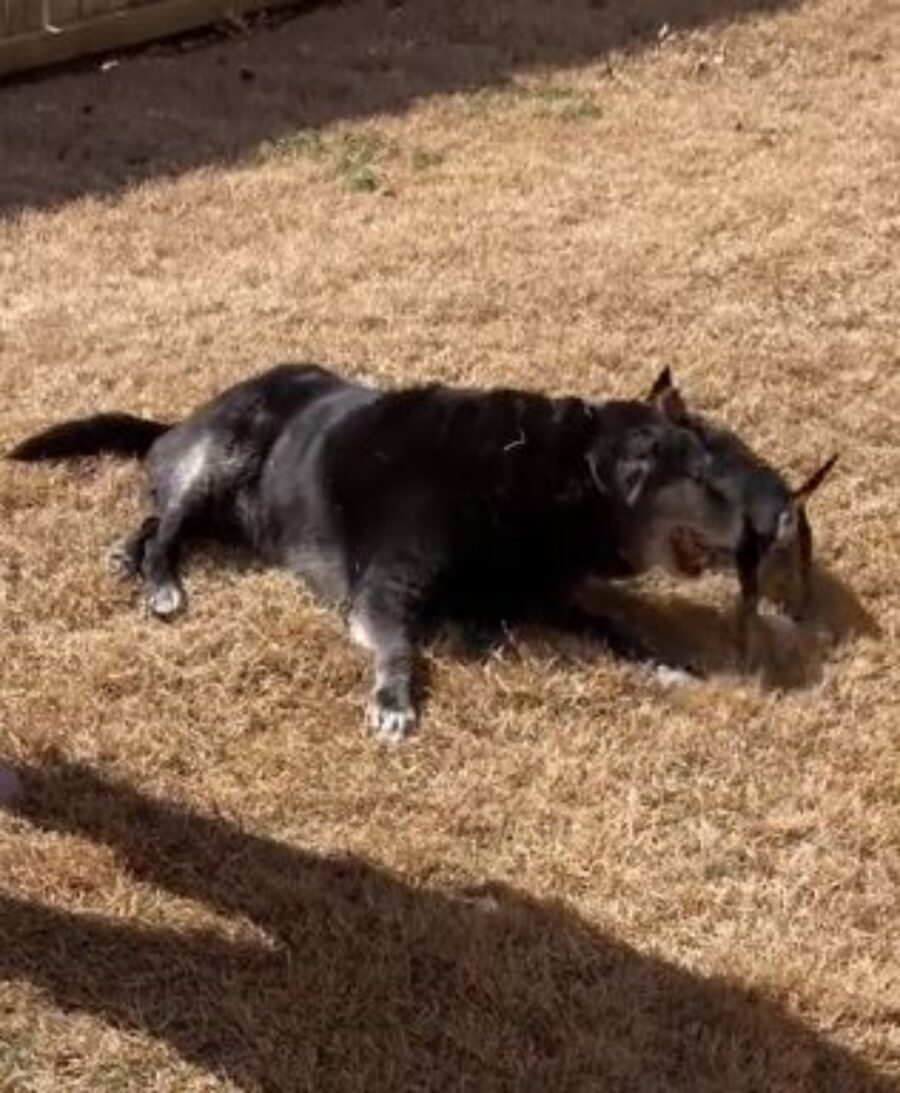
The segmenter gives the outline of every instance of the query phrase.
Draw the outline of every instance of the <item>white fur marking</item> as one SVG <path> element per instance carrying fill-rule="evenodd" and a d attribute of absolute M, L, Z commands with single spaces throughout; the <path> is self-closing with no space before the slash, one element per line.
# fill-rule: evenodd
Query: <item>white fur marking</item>
<path fill-rule="evenodd" d="M 188 494 L 206 472 L 211 442 L 209 438 L 203 438 L 195 444 L 180 459 L 175 470 L 174 478 L 177 495 L 181 498 Z"/>
<path fill-rule="evenodd" d="M 376 647 L 373 639 L 364 622 L 357 615 L 351 614 L 349 621 L 349 629 L 351 640 L 359 646 L 373 653 Z"/>
<path fill-rule="evenodd" d="M 688 673 L 680 669 L 662 665 L 655 669 L 655 676 L 660 685 L 667 689 L 679 686 L 683 686 L 691 682 L 693 677 Z"/>

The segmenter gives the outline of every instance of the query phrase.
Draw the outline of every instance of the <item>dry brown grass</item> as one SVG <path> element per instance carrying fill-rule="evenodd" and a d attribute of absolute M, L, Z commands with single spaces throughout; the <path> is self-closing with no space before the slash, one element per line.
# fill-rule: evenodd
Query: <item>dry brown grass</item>
<path fill-rule="evenodd" d="M 533 3 L 453 7 L 426 34 L 411 5 L 389 14 L 369 3 L 318 12 L 264 35 L 177 57 L 164 52 L 123 63 L 107 100 L 95 73 L 68 74 L 1 92 L 17 158 L 4 161 L 3 199 L 36 206 L 0 225 L 0 444 L 53 419 L 108 406 L 169 415 L 274 358 L 314 357 L 394 383 L 424 377 L 604 394 L 640 391 L 661 360 L 672 361 L 694 403 L 728 421 L 796 477 L 836 447 L 845 461 L 813 512 L 830 584 L 822 620 L 843 642 L 808 641 L 787 657 L 791 688 L 724 673 L 679 693 L 658 690 L 638 671 L 539 638 L 480 666 L 437 649 L 422 734 L 402 751 L 383 752 L 360 729 L 367 669 L 338 626 L 283 577 L 199 559 L 189 567 L 190 615 L 170 628 L 141 619 L 134 594 L 105 575 L 103 551 L 140 511 L 135 467 L 0 468 L 1 752 L 33 769 L 27 816 L 0 817 L 0 1086 L 13 1090 L 388 1090 L 857 1091 L 900 1087 L 898 923 L 900 451 L 898 18 L 890 2 L 826 0 L 704 25 L 623 52 L 626 8 Z M 714 582 L 643 590 L 649 622 L 722 658 L 730 590 Z M 216 76 L 270 53 L 239 115 Z M 57 160 L 64 108 L 91 100 L 90 135 Z M 131 189 L 120 152 L 131 143 L 143 150 Z M 207 83 L 190 119 L 165 112 Z M 202 120 L 210 121 L 209 145 L 183 151 Z M 854 610 L 870 614 L 880 633 L 853 625 Z"/>

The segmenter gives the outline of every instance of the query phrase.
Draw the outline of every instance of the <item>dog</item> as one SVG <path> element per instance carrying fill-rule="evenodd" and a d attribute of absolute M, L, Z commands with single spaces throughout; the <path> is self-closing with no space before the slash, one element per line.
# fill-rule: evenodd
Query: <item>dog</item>
<path fill-rule="evenodd" d="M 736 569 L 740 589 L 738 613 L 738 648 L 746 658 L 761 599 L 764 595 L 797 623 L 808 616 L 812 603 L 813 533 L 805 506 L 833 469 L 839 457 L 834 453 L 797 488 L 792 489 L 781 474 L 754 452 L 735 433 L 689 410 L 667 366 L 660 372 L 646 397 L 670 422 L 694 432 L 710 456 L 709 473 L 711 485 L 731 503 L 719 510 L 726 517 L 718 527 L 708 524 L 705 535 L 696 536 L 686 528 L 678 532 L 670 542 L 661 544 L 678 553 L 677 567 L 683 575 L 696 575 L 708 568 Z"/>
<path fill-rule="evenodd" d="M 8 457 L 27 462 L 111 453 L 145 459 L 154 511 L 113 553 L 119 568 L 143 579 L 147 608 L 156 617 L 169 620 L 186 606 L 177 566 L 182 544 L 193 536 L 246 543 L 258 558 L 291 571 L 348 616 L 351 636 L 373 655 L 375 682 L 367 717 L 384 740 L 401 740 L 415 725 L 414 672 L 417 646 L 438 624 L 456 621 L 475 627 L 532 621 L 593 636 L 619 657 L 660 664 L 662 660 L 614 621 L 591 616 L 576 605 L 575 593 L 588 578 L 631 578 L 660 562 L 679 567 L 664 545 L 681 530 L 702 537 L 737 520 L 737 504 L 711 485 L 712 460 L 694 430 L 682 427 L 665 391 L 653 400 L 594 402 L 505 389 L 482 391 L 431 385 L 389 390 L 347 380 L 316 363 L 281 364 L 229 388 L 178 423 L 152 421 L 127 414 L 101 414 L 55 426 L 20 443 Z"/>

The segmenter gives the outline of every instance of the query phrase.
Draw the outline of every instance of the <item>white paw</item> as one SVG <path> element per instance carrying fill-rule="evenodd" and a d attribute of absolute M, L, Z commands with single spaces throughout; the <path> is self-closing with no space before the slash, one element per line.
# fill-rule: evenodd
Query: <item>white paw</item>
<path fill-rule="evenodd" d="M 695 677 L 685 670 L 664 665 L 660 665 L 655 670 L 654 674 L 658 683 L 665 688 L 672 688 L 678 686 L 683 686 L 693 681 Z"/>
<path fill-rule="evenodd" d="M 367 723 L 377 739 L 381 742 L 389 744 L 397 744 L 401 742 L 413 731 L 416 721 L 416 714 L 414 709 L 410 707 L 398 709 L 387 708 L 372 700 L 367 709 Z"/>
<path fill-rule="evenodd" d="M 169 619 L 185 608 L 186 598 L 182 589 L 177 584 L 166 584 L 147 590 L 146 601 L 147 607 L 151 614 L 159 618 Z"/>

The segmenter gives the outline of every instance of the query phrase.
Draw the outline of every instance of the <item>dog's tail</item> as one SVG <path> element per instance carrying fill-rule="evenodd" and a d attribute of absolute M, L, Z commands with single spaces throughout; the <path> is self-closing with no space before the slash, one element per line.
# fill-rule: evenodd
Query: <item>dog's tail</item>
<path fill-rule="evenodd" d="M 8 459 L 25 462 L 74 458 L 108 453 L 132 458 L 142 458 L 158 438 L 170 429 L 172 425 L 123 413 L 104 413 L 55 425 L 22 441 L 7 454 Z"/>

